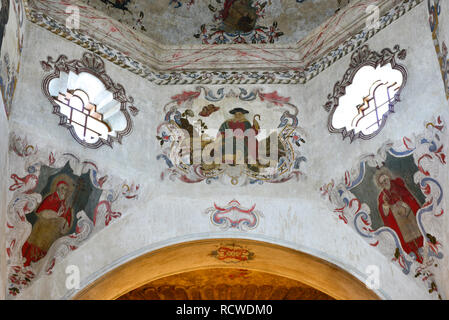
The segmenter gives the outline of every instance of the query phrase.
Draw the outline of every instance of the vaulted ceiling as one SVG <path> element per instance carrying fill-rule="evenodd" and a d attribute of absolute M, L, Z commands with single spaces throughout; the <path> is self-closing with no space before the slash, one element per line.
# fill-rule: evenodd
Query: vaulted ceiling
<path fill-rule="evenodd" d="M 136 0 L 81 0 L 87 5 L 122 23 L 162 44 L 171 45 L 193 45 L 201 43 L 195 35 L 201 32 L 201 26 L 212 28 L 235 34 L 239 33 L 246 34 L 258 29 L 263 36 L 268 32 L 267 28 L 277 25 L 276 29 L 283 34 L 273 41 L 284 44 L 296 43 L 334 14 L 338 9 L 349 1 L 327 0 L 291 0 L 287 1 L 265 0 L 176 0 L 158 1 Z M 212 37 L 212 43 L 216 37 Z"/>
<path fill-rule="evenodd" d="M 54 2 L 39 0 L 26 0 L 28 19 L 67 39 L 95 52 L 115 63 L 157 84 L 222 83 L 304 83 L 368 39 L 377 32 L 401 16 L 423 0 L 292 0 L 284 1 L 262 0 L 168 0 L 160 1 L 128 0 L 93 0 Z M 79 27 L 72 24 L 79 9 Z"/>

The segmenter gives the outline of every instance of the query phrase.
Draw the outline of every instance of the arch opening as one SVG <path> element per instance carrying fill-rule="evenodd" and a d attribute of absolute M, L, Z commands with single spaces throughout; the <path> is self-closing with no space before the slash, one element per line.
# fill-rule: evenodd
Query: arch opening
<path fill-rule="evenodd" d="M 337 266 L 320 258 L 299 251 L 273 244 L 259 241 L 244 239 L 207 239 L 180 243 L 159 249 L 140 256 L 110 271 L 81 290 L 73 299 L 86 300 L 110 300 L 127 298 L 126 296 L 155 284 L 159 287 L 170 287 L 169 281 L 172 281 L 171 289 L 176 287 L 173 283 L 174 279 L 190 288 L 187 284 L 188 278 L 192 279 L 192 275 L 203 275 L 212 270 L 229 276 L 239 270 L 247 275 L 258 277 L 265 275 L 272 279 L 282 279 L 285 288 L 289 289 L 300 287 L 318 297 L 323 298 L 327 297 L 339 300 L 372 300 L 380 298 L 362 282 L 348 272 Z M 208 284 L 204 276 L 202 288 L 224 288 L 228 285 L 236 282 Z M 232 288 L 228 287 L 227 295 L 222 293 L 221 298 L 231 297 Z M 278 295 L 279 299 L 287 299 L 288 293 L 284 295 Z M 263 299 L 255 294 L 252 298 L 257 299 Z M 192 295 L 187 295 L 187 299 L 192 299 Z M 261 287 L 268 284 L 260 282 Z M 312 294 L 308 299 L 314 299 Z M 216 292 L 215 297 L 220 297 Z M 170 293 L 164 295 L 170 297 Z"/>

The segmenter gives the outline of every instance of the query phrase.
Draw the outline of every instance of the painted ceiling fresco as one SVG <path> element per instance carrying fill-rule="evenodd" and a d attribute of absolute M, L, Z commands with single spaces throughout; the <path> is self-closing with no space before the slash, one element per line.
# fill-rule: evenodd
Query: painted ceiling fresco
<path fill-rule="evenodd" d="M 302 162 L 308 161 L 301 150 L 306 141 L 306 134 L 299 124 L 299 108 L 290 102 L 291 98 L 279 95 L 277 91 L 267 92 L 257 89 L 250 91 L 240 88 L 238 92 L 221 88 L 216 91 L 199 87 L 194 91 L 184 91 L 174 96 L 164 107 L 165 117 L 158 127 L 156 136 L 161 146 L 161 153 L 157 158 L 165 161 L 168 168 L 162 173 L 161 178 L 168 177 L 172 180 L 178 179 L 186 183 L 206 183 L 219 182 L 229 185 L 240 186 L 248 184 L 279 183 L 300 179 L 302 175 L 300 168 Z"/>
<path fill-rule="evenodd" d="M 80 7 L 78 0 L 68 0 L 61 2 L 38 0 L 25 0 L 27 17 L 30 21 L 99 55 L 156 84 L 178 84 L 275 83 L 282 84 L 305 83 L 401 16 L 418 5 L 423 0 L 386 0 L 322 1 L 302 0 L 294 1 L 242 0 L 238 1 L 220 0 L 188 1 L 174 0 L 139 2 L 127 1 L 91 0 Z M 67 19 L 72 19 L 74 5 L 79 11 L 79 28 L 67 28 Z M 153 9 L 146 12 L 140 3 Z M 154 15 L 157 19 L 148 19 L 148 15 Z"/>
<path fill-rule="evenodd" d="M 404 137 L 402 142 L 394 143 L 386 142 L 377 153 L 365 156 L 338 182 L 333 180 L 321 188 L 323 196 L 328 198 L 339 221 L 351 227 L 373 247 L 377 248 L 394 263 L 402 269 L 403 273 L 423 282 L 427 285 L 429 294 L 441 298 L 438 288 L 437 277 L 443 273 L 441 262 L 444 256 L 442 251 L 444 232 L 441 227 L 441 218 L 444 214 L 443 203 L 443 190 L 439 174 L 447 164 L 447 156 L 444 150 L 444 140 L 440 137 L 446 134 L 446 126 L 443 118 L 439 117 L 433 121 L 427 123 L 425 132 L 414 138 Z"/>
<path fill-rule="evenodd" d="M 290 0 L 286 1 L 272 0 L 164 0 L 160 1 L 134 0 L 82 0 L 87 4 L 105 13 L 109 16 L 147 35 L 158 42 L 165 44 L 198 44 L 263 43 L 284 43 L 295 42 L 301 39 L 335 13 L 342 6 L 349 0 Z"/>

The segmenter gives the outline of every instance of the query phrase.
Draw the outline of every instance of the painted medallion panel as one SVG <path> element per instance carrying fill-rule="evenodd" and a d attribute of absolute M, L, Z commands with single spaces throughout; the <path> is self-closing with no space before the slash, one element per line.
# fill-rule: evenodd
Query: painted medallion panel
<path fill-rule="evenodd" d="M 35 144 L 28 143 L 27 139 L 12 133 L 10 140 L 10 161 L 12 165 L 9 185 L 10 199 L 6 214 L 6 255 L 8 267 L 8 289 L 9 297 L 17 296 L 42 275 L 51 275 L 54 267 L 72 251 L 79 247 L 93 235 L 109 225 L 121 216 L 126 206 L 123 202 L 138 198 L 139 185 L 127 182 L 110 174 L 103 173 L 95 163 L 89 160 L 82 160 L 72 153 L 63 153 L 52 150 L 39 149 Z"/>
<path fill-rule="evenodd" d="M 193 183 L 218 181 L 229 185 L 241 185 L 267 182 L 272 183 L 281 183 L 294 179 L 298 181 L 302 174 L 300 170 L 301 163 L 306 161 L 301 149 L 305 143 L 305 133 L 299 125 L 299 109 L 290 102 L 291 98 L 282 96 L 276 92 L 267 92 L 257 89 L 250 91 L 239 87 L 238 92 L 223 89 L 211 90 L 199 86 L 195 91 L 185 91 L 175 96 L 164 106 L 165 120 L 157 127 L 157 136 L 162 152 L 157 158 L 165 161 L 168 168 L 161 177 L 169 176 L 173 180 L 177 178 L 186 183 Z"/>
<path fill-rule="evenodd" d="M 444 272 L 441 267 L 442 251 L 445 230 L 442 230 L 441 218 L 444 214 L 443 203 L 444 193 L 441 174 L 447 165 L 445 142 L 447 138 L 447 131 L 442 118 L 438 117 L 435 121 L 427 123 L 425 132 L 412 138 L 404 137 L 402 141 L 396 143 L 386 142 L 376 154 L 364 156 L 358 164 L 346 172 L 344 178 L 340 182 L 332 181 L 321 188 L 322 195 L 328 198 L 339 221 L 351 227 L 372 246 L 377 248 L 406 274 L 424 282 L 430 294 L 442 298 L 441 293 L 438 289 L 438 281 Z"/>

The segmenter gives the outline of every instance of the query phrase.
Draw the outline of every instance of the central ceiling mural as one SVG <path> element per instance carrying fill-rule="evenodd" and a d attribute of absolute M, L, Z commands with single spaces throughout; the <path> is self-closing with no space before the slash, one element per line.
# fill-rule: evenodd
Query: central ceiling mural
<path fill-rule="evenodd" d="M 299 109 L 290 102 L 291 98 L 279 95 L 277 91 L 267 92 L 257 89 L 250 91 L 240 88 L 238 92 L 221 88 L 216 91 L 199 86 L 195 91 L 184 91 L 174 96 L 164 107 L 165 117 L 158 127 L 157 136 L 162 152 L 157 159 L 164 159 L 168 167 L 161 177 L 168 176 L 173 180 L 177 178 L 186 183 L 193 183 L 219 181 L 233 186 L 266 182 L 273 183 L 281 183 L 294 179 L 298 180 L 301 176 L 300 165 L 307 160 L 302 153 L 302 147 L 305 142 L 305 134 L 299 124 Z"/>
<path fill-rule="evenodd" d="M 334 0 L 291 0 L 287 1 L 265 0 L 170 0 L 156 1 L 134 0 L 82 0 L 87 4 L 113 18 L 163 44 L 199 44 L 266 43 L 284 43 L 297 42 L 335 13 L 342 6 L 349 0 L 340 1 Z"/>

